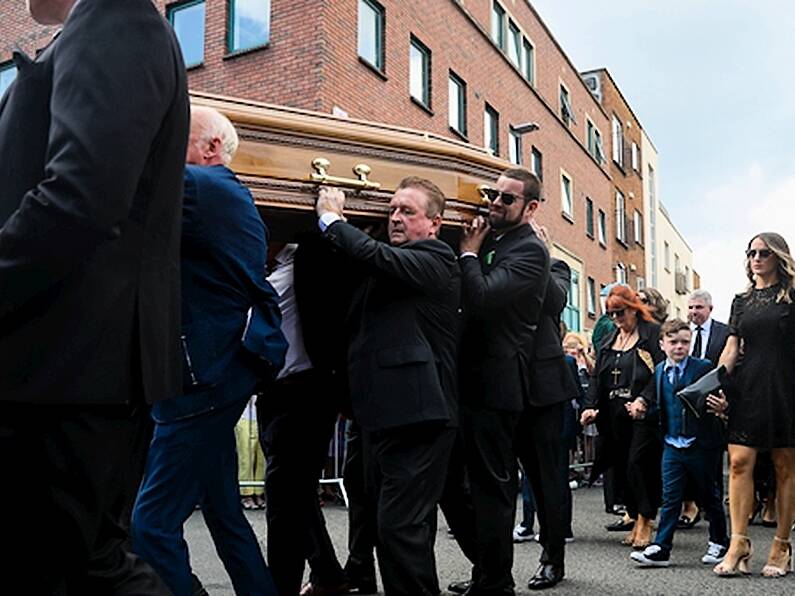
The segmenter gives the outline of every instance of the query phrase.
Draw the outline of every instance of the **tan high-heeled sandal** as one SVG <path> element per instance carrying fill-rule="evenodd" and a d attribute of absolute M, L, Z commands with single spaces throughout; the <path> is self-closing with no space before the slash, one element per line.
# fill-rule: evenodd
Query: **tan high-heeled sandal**
<path fill-rule="evenodd" d="M 782 539 L 775 535 L 773 540 L 787 545 L 787 559 L 785 565 L 781 567 L 771 564 L 769 558 L 767 563 L 763 568 L 761 573 L 763 577 L 774 578 L 785 577 L 793 568 L 792 546 L 789 539 Z"/>
<path fill-rule="evenodd" d="M 713 572 L 720 577 L 735 577 L 739 574 L 748 575 L 750 574 L 749 564 L 753 551 L 751 540 L 746 535 L 732 534 L 730 538 L 742 540 L 746 545 L 745 551 L 738 557 L 733 566 L 731 566 L 727 563 L 726 558 L 720 563 L 713 568 Z"/>

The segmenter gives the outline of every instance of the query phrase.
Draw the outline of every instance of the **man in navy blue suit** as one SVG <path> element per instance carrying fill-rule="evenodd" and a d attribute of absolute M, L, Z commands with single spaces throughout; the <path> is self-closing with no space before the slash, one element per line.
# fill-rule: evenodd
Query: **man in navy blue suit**
<path fill-rule="evenodd" d="M 277 294 L 266 279 L 267 231 L 257 211 L 250 193 L 228 167 L 239 143 L 233 125 L 214 109 L 193 107 L 185 176 L 182 241 L 182 342 L 184 374 L 182 395 L 158 404 L 152 410 L 156 424 L 144 478 L 133 513 L 133 549 L 155 569 L 177 596 L 192 594 L 192 580 L 187 548 L 181 531 L 184 523 L 199 503 L 220 556 L 238 594 L 273 595 L 277 594 L 254 534 L 241 509 L 237 481 L 237 461 L 234 427 L 250 397 L 264 377 L 274 376 L 283 363 L 286 344 L 279 328 L 280 317 Z"/>

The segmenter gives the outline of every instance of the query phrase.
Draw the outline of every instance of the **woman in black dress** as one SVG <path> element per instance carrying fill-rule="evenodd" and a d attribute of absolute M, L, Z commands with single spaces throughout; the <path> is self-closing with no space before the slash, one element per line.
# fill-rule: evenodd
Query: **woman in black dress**
<path fill-rule="evenodd" d="M 792 554 L 790 533 L 795 514 L 795 262 L 784 239 L 776 233 L 763 233 L 754 237 L 748 246 L 746 265 L 747 275 L 751 283 L 747 291 L 736 296 L 733 302 L 730 323 L 730 336 L 719 362 L 732 372 L 742 351 L 743 362 L 733 375 L 734 387 L 729 405 L 729 451 L 730 469 L 729 488 L 732 535 L 730 547 L 723 562 L 714 568 L 716 575 L 727 576 L 749 572 L 748 565 L 752 550 L 750 541 L 746 534 L 754 500 L 753 470 L 758 452 L 770 450 L 775 467 L 778 492 L 776 533 L 762 575 L 769 577 L 782 577 L 789 571 Z"/>
<path fill-rule="evenodd" d="M 630 533 L 623 542 L 636 548 L 645 548 L 651 542 L 652 522 L 656 516 L 661 494 L 661 473 L 660 469 L 661 445 L 657 418 L 645 417 L 645 402 L 639 396 L 653 381 L 655 364 L 664 359 L 659 343 L 659 326 L 654 322 L 649 307 L 641 302 L 637 294 L 625 285 L 612 288 L 607 300 L 607 313 L 616 323 L 616 328 L 605 339 L 598 351 L 597 358 L 580 422 L 585 426 L 595 420 L 601 436 L 608 438 L 616 489 L 623 487 L 628 516 L 635 520 Z"/>

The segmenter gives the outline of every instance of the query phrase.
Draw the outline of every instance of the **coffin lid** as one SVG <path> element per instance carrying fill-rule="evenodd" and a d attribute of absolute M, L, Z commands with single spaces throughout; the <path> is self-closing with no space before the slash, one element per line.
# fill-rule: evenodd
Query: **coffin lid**
<path fill-rule="evenodd" d="M 230 167 L 251 190 L 260 207 L 301 211 L 312 210 L 319 183 L 310 179 L 317 171 L 312 164 L 319 157 L 331 162 L 327 174 L 357 182 L 361 179 L 353 170 L 357 164 L 365 164 L 370 170 L 367 180 L 381 184 L 379 189 L 356 189 L 348 187 L 346 213 L 382 217 L 387 211 L 387 204 L 400 180 L 409 175 L 428 178 L 440 187 L 447 199 L 446 223 L 457 224 L 471 216 L 483 202 L 477 186 L 493 183 L 509 163 L 467 143 L 428 132 L 330 115 L 316 112 L 192 91 L 190 103 L 214 108 L 225 114 L 234 124 L 240 137 L 240 147 Z"/>

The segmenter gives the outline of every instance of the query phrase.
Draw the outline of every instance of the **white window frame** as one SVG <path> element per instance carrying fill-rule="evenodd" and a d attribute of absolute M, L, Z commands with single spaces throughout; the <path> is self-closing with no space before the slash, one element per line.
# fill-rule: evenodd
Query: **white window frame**
<path fill-rule="evenodd" d="M 608 246 L 607 245 L 607 220 L 606 213 L 602 210 L 598 208 L 597 221 L 597 230 L 599 243 L 604 247 Z"/>
<path fill-rule="evenodd" d="M 572 220 L 574 219 L 574 187 L 573 178 L 566 171 L 561 169 L 560 174 L 561 202 L 562 214 Z M 568 194 L 567 191 L 567 185 L 568 187 Z"/>
<path fill-rule="evenodd" d="M 587 277 L 587 309 L 588 315 L 592 316 L 596 316 L 596 283 L 594 279 L 590 277 Z"/>
<path fill-rule="evenodd" d="M 451 129 L 466 137 L 466 82 L 452 71 L 448 72 L 448 123 Z"/>
<path fill-rule="evenodd" d="M 506 50 L 506 54 L 510 62 L 517 68 L 521 68 L 521 57 L 523 49 L 523 37 L 522 32 L 518 25 L 511 19 L 508 19 Z"/>
<path fill-rule="evenodd" d="M 636 209 L 634 212 L 633 222 L 634 234 L 634 239 L 636 244 L 642 245 L 644 244 L 643 231 L 643 218 L 641 213 Z"/>
<path fill-rule="evenodd" d="M 484 107 L 484 147 L 491 155 L 499 156 L 499 114 L 490 104 L 486 103 Z"/>
<path fill-rule="evenodd" d="M 491 38 L 497 47 L 504 50 L 507 37 L 506 32 L 507 10 L 496 0 L 492 2 L 491 15 Z"/>
<path fill-rule="evenodd" d="M 615 201 L 616 223 L 616 238 L 620 241 L 625 244 L 627 240 L 626 235 L 626 200 L 623 194 L 618 190 L 616 190 Z"/>
<path fill-rule="evenodd" d="M 559 116 L 566 126 L 576 125 L 576 120 L 573 107 L 571 101 L 571 95 L 570 91 L 563 81 L 559 79 Z"/>
<path fill-rule="evenodd" d="M 623 125 L 620 119 L 613 113 L 611 125 L 612 129 L 612 155 L 613 161 L 623 168 L 624 164 L 624 148 Z"/>
<path fill-rule="evenodd" d="M 633 140 L 631 147 L 631 164 L 634 171 L 639 172 L 640 168 L 639 149 L 637 144 Z"/>
<path fill-rule="evenodd" d="M 617 263 L 615 267 L 615 275 L 616 283 L 627 285 L 627 267 L 621 263 Z"/>
<path fill-rule="evenodd" d="M 535 79 L 536 67 L 535 60 L 536 50 L 535 45 L 532 40 L 525 36 L 523 39 L 522 48 L 522 65 L 521 67 L 523 75 L 528 82 L 533 86 L 535 86 Z"/>
<path fill-rule="evenodd" d="M 522 150 L 521 135 L 514 130 L 513 127 L 509 127 L 508 144 L 508 157 L 511 164 L 518 165 L 522 165 Z"/>

